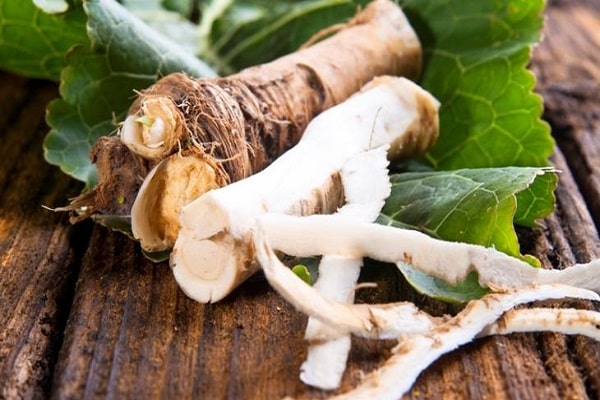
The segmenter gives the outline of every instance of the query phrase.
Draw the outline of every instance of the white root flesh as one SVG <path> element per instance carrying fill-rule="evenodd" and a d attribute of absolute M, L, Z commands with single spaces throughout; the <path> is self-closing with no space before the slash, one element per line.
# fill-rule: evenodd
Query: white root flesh
<path fill-rule="evenodd" d="M 471 341 L 485 330 L 487 326 L 493 325 L 504 312 L 520 304 L 542 299 L 573 297 L 594 300 L 598 300 L 598 296 L 593 292 L 564 285 L 542 285 L 533 287 L 523 288 L 504 294 L 495 293 L 469 303 L 467 307 L 455 317 L 446 322 L 442 323 L 426 334 L 415 335 L 402 338 L 398 346 L 393 349 L 393 354 L 382 367 L 367 375 L 361 384 L 351 391 L 335 397 L 335 399 L 398 399 L 410 389 L 422 371 L 441 356 Z M 541 327 L 531 325 L 521 326 L 521 317 L 514 320 L 509 316 L 502 321 L 507 324 L 507 328 L 495 328 L 499 333 L 502 329 L 506 333 L 520 331 L 529 327 L 536 330 Z M 600 333 L 594 322 L 599 316 L 594 316 L 591 321 L 585 320 L 585 329 L 581 325 L 575 333 L 588 334 L 594 338 L 600 338 Z M 557 319 L 553 325 L 565 327 L 564 323 Z"/>
<path fill-rule="evenodd" d="M 267 238 L 258 229 L 255 234 L 258 258 L 268 281 L 286 300 L 300 311 L 335 328 L 339 334 L 346 332 L 368 338 L 387 339 L 427 333 L 438 325 L 448 322 L 446 318 L 437 318 L 419 310 L 411 303 L 391 303 L 383 305 L 346 304 L 325 298 L 317 290 L 298 279 L 292 271 L 281 262 L 267 242 Z M 501 313 L 520 304 L 538 300 L 571 297 L 592 300 L 600 299 L 594 291 L 568 285 L 554 284 L 523 286 L 522 288 L 509 289 L 508 294 L 500 293 L 493 293 L 479 300 L 475 300 L 467 306 L 466 310 L 482 301 L 496 300 L 498 296 L 502 297 L 502 309 L 492 321 L 496 321 Z M 548 319 L 547 315 L 540 314 L 538 318 L 531 318 L 533 331 L 538 322 Z M 363 318 L 362 323 L 346 322 L 356 317 Z M 496 328 L 498 333 L 509 333 L 515 330 L 501 332 L 503 321 Z M 369 308 L 371 312 L 371 319 L 364 313 L 363 308 Z M 401 317 L 403 321 L 394 321 Z M 520 326 L 527 324 L 525 320 Z M 489 331 L 490 335 L 497 331 Z"/>
<path fill-rule="evenodd" d="M 561 270 L 550 270 L 533 267 L 525 262 L 494 249 L 472 244 L 445 241 L 432 238 L 420 232 L 372 223 L 358 222 L 352 219 L 336 215 L 318 215 L 299 217 L 271 214 L 260 217 L 260 225 L 268 238 L 269 246 L 286 254 L 303 257 L 324 254 L 371 258 L 377 260 L 391 263 L 404 262 L 430 275 L 443 279 L 452 284 L 464 280 L 470 272 L 477 271 L 479 278 L 479 282 L 483 287 L 506 288 L 516 288 L 532 284 L 542 284 L 559 283 L 600 292 L 600 259 L 584 264 L 576 264 Z"/>
<path fill-rule="evenodd" d="M 337 213 L 360 221 L 371 222 L 377 218 L 384 204 L 385 199 L 390 195 L 391 189 L 384 148 L 378 148 L 353 159 L 342 168 L 341 177 L 345 192 L 345 204 Z M 309 316 L 305 335 L 308 345 L 307 356 L 300 368 L 300 379 L 306 384 L 326 390 L 332 390 L 338 388 L 344 374 L 351 345 L 351 336 L 347 333 L 343 333 L 336 337 L 336 328 Z M 320 262 L 318 279 L 313 287 L 322 295 L 331 300 L 346 303 L 353 303 L 355 290 L 363 260 L 359 258 L 324 255 Z M 333 339 L 321 340 L 323 336 L 329 336 Z M 369 182 L 369 187 L 366 191 L 365 182 Z"/>
<path fill-rule="evenodd" d="M 299 143 L 260 173 L 222 188 L 210 191 L 183 208 L 180 219 L 182 227 L 171 255 L 171 263 L 176 280 L 187 295 L 200 302 L 212 302 L 220 300 L 259 268 L 254 259 L 251 230 L 257 217 L 268 212 L 297 215 L 334 212 L 348 193 L 366 188 L 342 188 L 340 184 L 340 171 L 355 158 L 368 151 L 380 148 L 389 149 L 388 156 L 398 154 L 416 154 L 427 149 L 437 139 L 438 129 L 437 111 L 440 104 L 431 95 L 405 78 L 379 77 L 345 102 L 322 113 L 311 122 Z"/>
<path fill-rule="evenodd" d="M 332 390 L 338 388 L 346 368 L 347 360 L 351 345 L 351 335 L 345 332 L 339 333 L 337 327 L 326 324 L 315 318 L 309 316 L 304 339 L 308 342 L 307 356 L 300 368 L 300 380 L 306 384 L 326 390 Z M 354 288 L 358 279 L 362 263 L 362 259 L 333 256 L 324 256 L 319 265 L 319 277 L 313 287 L 325 298 L 342 303 L 354 303 Z M 332 339 L 321 340 L 325 336 Z"/>
<path fill-rule="evenodd" d="M 306 128 L 306 124 L 319 113 L 348 98 L 372 78 L 388 74 L 416 79 L 421 72 L 422 52 L 420 41 L 400 7 L 391 0 L 376 0 L 369 3 L 332 35 L 297 51 L 269 63 L 247 68 L 233 75 L 217 79 L 194 79 L 184 74 L 171 74 L 161 79 L 149 88 L 141 92 L 128 111 L 136 115 L 128 118 L 121 132 L 121 137 L 134 154 L 153 159 L 147 166 L 161 169 L 144 178 L 144 183 L 137 193 L 131 214 L 131 226 L 133 235 L 147 252 L 162 252 L 173 248 L 180 226 L 179 217 L 182 207 L 208 191 L 244 178 L 261 170 L 297 142 Z M 426 142 L 418 139 L 406 141 L 404 146 L 395 148 L 392 156 L 411 156 L 417 146 Z M 197 148 L 203 154 L 186 154 L 186 161 L 172 155 Z M 164 114 L 156 106 L 150 110 L 147 102 L 162 102 Z M 182 121 L 174 127 L 168 121 L 173 117 Z M 313 160 L 313 154 L 306 154 L 302 164 Z M 182 176 L 169 173 L 175 169 L 184 169 Z M 193 186 L 194 190 L 180 190 L 185 185 Z"/>

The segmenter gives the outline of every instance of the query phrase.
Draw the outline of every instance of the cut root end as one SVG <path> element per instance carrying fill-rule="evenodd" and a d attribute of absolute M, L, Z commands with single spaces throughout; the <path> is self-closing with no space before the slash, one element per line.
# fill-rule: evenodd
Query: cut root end
<path fill-rule="evenodd" d="M 174 244 L 180 229 L 179 216 L 183 206 L 212 189 L 224 186 L 226 182 L 224 177 L 218 166 L 198 150 L 195 149 L 184 154 L 174 154 L 157 165 L 148 175 L 140 189 L 132 208 L 132 230 L 135 237 L 139 239 L 142 246 L 146 251 L 162 251 L 172 248 Z"/>
<path fill-rule="evenodd" d="M 171 264 L 176 281 L 188 297 L 203 303 L 214 302 L 221 300 L 240 284 L 259 269 L 258 265 L 250 262 L 254 257 L 254 247 L 250 244 L 236 242 L 228 235 L 220 234 L 212 240 L 195 240 L 189 235 L 184 234 L 179 236 L 171 256 Z M 242 270 L 237 266 L 241 264 L 247 265 L 248 269 Z"/>
<path fill-rule="evenodd" d="M 161 160 L 176 151 L 180 141 L 184 139 L 183 119 L 182 115 L 170 99 L 162 96 L 150 96 L 139 99 L 140 107 L 137 113 L 128 116 L 120 130 L 120 136 L 123 143 L 134 153 L 146 159 L 153 160 Z"/>

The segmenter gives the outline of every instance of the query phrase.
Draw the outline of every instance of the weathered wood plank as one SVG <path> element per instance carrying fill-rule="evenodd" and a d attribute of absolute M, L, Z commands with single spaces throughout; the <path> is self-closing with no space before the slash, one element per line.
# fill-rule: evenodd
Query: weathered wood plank
<path fill-rule="evenodd" d="M 42 205 L 53 206 L 72 193 L 73 182 L 45 162 L 42 154 L 41 141 L 47 130 L 43 120 L 46 103 L 56 95 L 56 85 L 26 80 L 3 73 L 0 77 L 0 87 L 7 90 L 0 93 L 2 108 L 0 115 L 0 213 L 0 398 L 43 398 L 48 391 L 62 333 L 70 307 L 74 279 L 76 254 L 71 246 L 73 229 L 64 217 L 42 209 Z"/>
<path fill-rule="evenodd" d="M 0 113 L 1 138 L 12 147 L 0 146 L 0 321 L 0 384 L 4 397 L 45 397 L 48 393 L 55 398 L 280 398 L 287 395 L 299 398 L 324 398 L 325 393 L 305 387 L 298 379 L 298 368 L 305 355 L 303 332 L 305 320 L 259 279 L 244 284 L 233 296 L 215 305 L 200 305 L 185 297 L 174 282 L 167 264 L 152 264 L 142 257 L 136 245 L 124 236 L 95 226 L 79 272 L 77 250 L 86 247 L 87 226 L 70 228 L 62 217 L 41 210 L 39 204 L 59 204 L 73 183 L 43 162 L 40 149 L 43 132 L 43 105 L 55 92 L 53 87 L 10 78 L 14 97 L 9 112 Z M 522 230 L 524 251 L 538 255 L 546 267 L 553 265 L 560 267 L 600 256 L 598 200 L 597 163 L 599 148 L 598 106 L 585 88 L 598 82 L 594 65 L 576 61 L 598 57 L 598 40 L 589 38 L 591 32 L 598 32 L 598 8 L 591 2 L 551 2 L 546 40 L 537 48 L 533 65 L 547 104 L 546 118 L 552 123 L 559 147 L 553 160 L 563 172 L 557 194 L 557 211 L 539 230 Z M 421 376 L 407 398 L 447 399 L 452 398 L 600 398 L 600 345 L 584 338 L 573 338 L 552 334 L 521 334 L 480 340 L 442 358 Z M 451 311 L 451 307 L 422 298 L 400 281 L 393 268 L 382 268 L 363 278 L 381 282 L 380 290 L 364 290 L 361 297 L 380 300 L 401 299 L 414 300 L 434 313 Z M 367 371 L 383 360 L 393 343 L 354 340 L 349 369 L 344 379 L 344 389 L 359 381 L 361 371 Z M 11 97 L 0 90 L 1 105 L 11 103 Z M 72 300 L 72 306 L 63 339 L 61 331 Z M 83 238 L 84 243 L 72 243 L 74 232 Z M 580 302 L 576 305 L 598 309 L 598 305 Z M 72 282 L 78 272 L 76 288 Z"/>
<path fill-rule="evenodd" d="M 291 396 L 298 398 L 323 398 L 325 393 L 303 386 L 298 379 L 298 368 L 305 354 L 302 336 L 305 318 L 292 310 L 261 281 L 247 283 L 226 301 L 213 305 L 196 304 L 183 296 L 174 283 L 166 264 L 153 265 L 144 260 L 134 245 L 121 236 L 96 228 L 78 283 L 74 306 L 57 369 L 54 397 L 117 397 L 135 394 L 145 397 L 268 398 Z M 508 337 L 497 337 L 480 340 L 442 358 L 420 377 L 408 398 L 446 399 L 451 398 L 599 398 L 598 344 L 554 334 L 521 334 Z M 594 223 L 561 151 L 557 150 L 554 159 L 558 167 L 565 170 L 559 188 L 557 213 L 546 220 L 544 229 L 523 231 L 524 249 L 539 256 L 547 267 L 554 265 L 562 268 L 576 261 L 586 261 L 599 255 L 600 242 Z M 355 340 L 348 372 L 344 378 L 343 389 L 357 383 L 361 371 L 369 370 L 384 358 L 392 344 Z M 380 288 L 378 294 L 362 293 L 366 297 L 376 296 L 399 299 L 418 299 L 419 303 L 437 312 L 450 310 L 444 305 L 421 298 L 401 283 L 392 268 L 376 272 L 378 280 L 389 285 Z M 548 68 L 563 68 L 560 64 L 546 58 L 547 47 L 540 47 L 535 71 L 548 74 Z M 551 18 L 549 29 L 562 31 L 571 29 L 568 18 Z M 571 8 L 561 8 L 560 13 L 570 13 Z"/>
<path fill-rule="evenodd" d="M 544 33 L 546 38 L 534 52 L 533 69 L 538 79 L 538 87 L 545 100 L 546 118 L 552 125 L 554 135 L 563 152 L 596 222 L 600 221 L 600 112 L 598 106 L 600 96 L 600 2 L 590 0 L 581 2 L 559 2 L 559 6 L 548 8 L 548 23 Z"/>
<path fill-rule="evenodd" d="M 296 313 L 261 281 L 248 282 L 228 300 L 212 305 L 200 305 L 186 298 L 175 285 L 166 264 L 153 265 L 144 258 L 127 238 L 97 227 L 78 282 L 75 300 L 57 370 L 53 394 L 55 398 L 119 397 L 137 394 L 147 397 L 272 398 L 290 395 L 299 398 L 320 398 L 324 393 L 306 388 L 298 381 L 297 372 L 305 353 L 302 337 L 305 318 Z M 419 379 L 410 398 L 427 398 L 516 398 L 552 398 L 585 396 L 587 389 L 585 379 L 598 378 L 593 355 L 588 362 L 573 360 L 569 354 L 577 343 L 560 335 L 545 334 L 490 338 L 479 341 L 441 359 Z M 556 254 L 567 265 L 574 260 L 571 244 L 573 233 L 560 227 L 567 221 L 560 219 L 562 202 L 568 202 L 569 226 L 588 227 L 578 234 L 577 244 L 596 250 L 598 235 L 584 206 L 575 213 L 580 219 L 571 217 L 573 197 L 583 206 L 573 180 L 565 174 L 559 192 L 559 209 L 544 231 L 530 232 L 531 247 L 538 254 L 554 261 Z M 347 387 L 359 380 L 359 370 L 371 368 L 384 357 L 391 344 L 355 340 L 350 369 L 343 384 Z M 391 293 L 400 289 L 393 285 L 377 296 L 416 298 L 414 293 Z M 379 273 L 389 282 L 397 278 L 392 269 Z M 598 344 L 589 343 L 585 354 L 598 354 Z"/>
<path fill-rule="evenodd" d="M 215 305 L 203 305 L 186 298 L 176 285 L 166 264 L 155 265 L 144 259 L 134 244 L 123 236 L 97 227 L 94 233 L 77 285 L 73 309 L 66 332 L 64 345 L 61 351 L 53 394 L 55 398 L 120 397 L 136 393 L 148 398 L 160 397 L 183 398 L 206 396 L 219 398 L 226 395 L 236 397 L 265 393 L 263 385 L 267 385 L 269 394 L 285 395 L 286 380 L 280 378 L 298 367 L 294 355 L 283 349 L 300 348 L 302 321 L 290 308 L 262 282 L 249 283 L 228 300 Z M 297 333 L 288 338 L 290 332 Z"/>

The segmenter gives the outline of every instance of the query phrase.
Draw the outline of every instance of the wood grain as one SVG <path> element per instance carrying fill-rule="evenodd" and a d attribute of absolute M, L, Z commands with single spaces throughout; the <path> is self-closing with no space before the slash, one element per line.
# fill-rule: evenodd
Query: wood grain
<path fill-rule="evenodd" d="M 298 379 L 298 369 L 306 353 L 303 335 L 306 319 L 283 300 L 259 277 L 245 283 L 232 296 L 216 304 L 201 305 L 187 298 L 177 286 L 166 263 L 154 264 L 144 258 L 136 245 L 124 236 L 90 224 L 69 226 L 64 216 L 41 209 L 41 205 L 58 206 L 77 190 L 79 186 L 45 163 L 40 149 L 46 129 L 43 121 L 45 104 L 57 94 L 55 85 L 2 74 L 0 78 L 0 307 L 0 398 L 159 398 L 268 399 L 288 396 L 300 399 L 327 398 L 327 393 L 305 387 Z M 537 229 L 520 229 L 522 251 L 538 256 L 546 268 L 560 268 L 600 256 L 599 222 L 600 218 L 600 109 L 598 103 L 600 79 L 600 5 L 592 1 L 550 1 L 544 40 L 535 50 L 531 67 L 538 78 L 538 90 L 545 100 L 544 118 L 550 122 L 558 146 L 552 160 L 562 172 L 557 193 L 557 211 Z M 484 338 L 442 357 L 421 375 L 406 399 L 600 399 L 600 345 L 585 338 L 543 333 Z M 413 291 L 391 266 L 364 270 L 362 280 L 380 282 L 379 288 L 362 290 L 359 301 L 411 300 L 435 315 L 457 311 L 453 307 L 424 298 Z M 362 373 L 373 369 L 388 355 L 394 341 L 378 342 L 355 339 L 342 391 L 359 382 Z M 598 310 L 600 305 L 566 299 L 561 303 Z"/>
<path fill-rule="evenodd" d="M 70 309 L 74 276 L 77 270 L 75 247 L 86 245 L 72 236 L 76 230 L 69 226 L 64 217 L 43 209 L 42 205 L 54 205 L 72 191 L 72 182 L 44 161 L 40 144 L 47 129 L 44 123 L 44 109 L 48 101 L 56 96 L 56 88 L 52 85 L 28 81 L 4 73 L 0 77 L 0 87 L 7 90 L 0 93 L 2 112 L 0 116 L 1 145 L 0 150 L 0 380 L 0 398 L 41 398 L 47 393 L 62 337 L 62 331 Z"/>

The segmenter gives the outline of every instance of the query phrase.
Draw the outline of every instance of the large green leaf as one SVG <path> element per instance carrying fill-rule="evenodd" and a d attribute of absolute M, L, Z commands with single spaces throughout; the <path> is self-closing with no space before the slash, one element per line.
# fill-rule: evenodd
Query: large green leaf
<path fill-rule="evenodd" d="M 147 87 L 163 75 L 177 71 L 184 71 L 197 76 L 215 75 L 213 71 L 200 61 L 164 36 L 153 30 L 114 1 L 106 0 L 91 0 L 83 2 L 88 19 L 88 31 L 93 47 L 81 47 L 68 56 L 68 66 L 62 71 L 60 92 L 62 98 L 52 102 L 48 110 L 47 121 L 51 129 L 44 142 L 45 154 L 47 161 L 60 167 L 64 172 L 91 185 L 95 183 L 96 171 L 90 162 L 88 155 L 90 149 L 100 136 L 114 133 L 117 123 L 121 121 L 132 100 L 135 91 Z"/>
<path fill-rule="evenodd" d="M 33 0 L 0 0 L 0 69 L 31 77 L 48 79 L 58 81 L 61 71 L 66 64 L 66 55 L 69 50 L 78 45 L 87 44 L 88 40 L 85 30 L 86 17 L 81 7 L 71 7 L 65 12 L 57 14 L 49 14 L 34 5 Z M 47 9 L 61 10 L 65 8 L 47 4 Z"/>
<path fill-rule="evenodd" d="M 554 204 L 553 190 L 556 184 L 556 175 L 545 169 L 530 167 L 507 167 L 499 168 L 465 169 L 449 171 L 410 172 L 391 175 L 392 192 L 385 205 L 378 220 L 379 223 L 418 230 L 440 239 L 492 246 L 510 255 L 520 257 L 518 239 L 513 226 L 513 221 L 517 217 L 517 222 L 531 226 L 535 224 L 535 220 L 546 216 L 552 212 Z"/>
<path fill-rule="evenodd" d="M 545 166 L 554 148 L 548 125 L 541 120 L 542 98 L 533 93 L 535 81 L 532 73 L 527 70 L 532 45 L 538 41 L 543 21 L 544 0 L 483 1 L 479 0 L 403 0 L 403 5 L 424 46 L 427 63 L 420 83 L 441 101 L 440 117 L 441 134 L 436 146 L 427 154 L 427 160 L 437 169 L 448 169 L 507 166 Z"/>
<path fill-rule="evenodd" d="M 407 0 L 401 1 L 423 44 L 426 62 L 420 84 L 440 100 L 440 137 L 434 148 L 426 154 L 425 161 L 441 172 L 410 173 L 393 176 L 393 192 L 380 217 L 379 222 L 423 231 L 440 239 L 469 242 L 494 247 L 516 257 L 522 257 L 535 265 L 540 262 L 530 256 L 521 256 L 513 223 L 535 227 L 536 220 L 550 214 L 555 206 L 553 194 L 557 177 L 553 174 L 538 175 L 540 170 L 528 168 L 498 168 L 510 166 L 546 166 L 554 145 L 548 125 L 541 120 L 542 99 L 533 92 L 535 82 L 532 73 L 527 70 L 532 45 L 538 41 L 543 20 L 544 0 L 494 1 L 467 0 L 461 1 L 432 1 Z M 400 267 L 403 274 L 418 291 L 445 300 L 462 301 L 478 293 L 475 277 L 454 287 L 414 270 Z M 466 170 L 465 168 L 491 168 Z"/>

